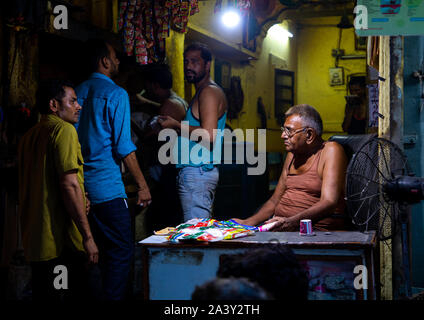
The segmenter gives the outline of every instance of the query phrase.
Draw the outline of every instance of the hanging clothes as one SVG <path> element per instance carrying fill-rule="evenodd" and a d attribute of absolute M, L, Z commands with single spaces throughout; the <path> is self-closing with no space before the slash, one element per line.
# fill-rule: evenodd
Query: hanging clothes
<path fill-rule="evenodd" d="M 138 64 L 147 64 L 160 61 L 165 55 L 165 39 L 169 36 L 170 28 L 182 33 L 186 32 L 189 16 L 199 12 L 198 4 L 198 0 L 126 0 L 120 2 L 118 22 L 118 30 L 123 33 L 124 50 L 128 56 L 134 55 Z"/>
<path fill-rule="evenodd" d="M 247 15 L 249 13 L 251 5 L 251 1 L 249 0 L 236 0 L 236 6 L 240 11 L 243 16 Z"/>

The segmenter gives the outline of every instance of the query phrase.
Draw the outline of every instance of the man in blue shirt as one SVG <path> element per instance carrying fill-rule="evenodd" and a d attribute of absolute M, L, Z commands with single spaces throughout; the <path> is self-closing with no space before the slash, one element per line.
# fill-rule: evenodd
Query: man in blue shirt
<path fill-rule="evenodd" d="M 130 213 L 127 206 L 125 189 L 121 174 L 121 162 L 122 160 L 134 178 L 137 188 L 137 205 L 146 206 L 150 203 L 151 199 L 149 188 L 139 167 L 135 153 L 136 147 L 131 141 L 130 124 L 130 109 L 128 93 L 111 80 L 118 72 L 119 62 L 115 51 L 111 45 L 102 40 L 91 40 L 87 44 L 90 65 L 93 72 L 88 79 L 76 88 L 79 103 L 83 107 L 77 127 L 84 163 L 85 187 L 91 202 L 89 217 L 94 236 L 99 248 L 99 263 L 103 281 L 103 298 L 109 300 L 121 300 L 125 297 L 134 250 L 133 238 Z"/>

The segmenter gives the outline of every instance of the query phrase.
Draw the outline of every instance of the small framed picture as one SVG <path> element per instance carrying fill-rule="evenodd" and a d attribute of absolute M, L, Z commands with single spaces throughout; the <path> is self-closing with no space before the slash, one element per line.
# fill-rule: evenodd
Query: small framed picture
<path fill-rule="evenodd" d="M 337 68 L 330 68 L 329 70 L 330 82 L 330 86 L 335 86 L 344 85 L 344 75 L 343 68 L 339 67 Z"/>

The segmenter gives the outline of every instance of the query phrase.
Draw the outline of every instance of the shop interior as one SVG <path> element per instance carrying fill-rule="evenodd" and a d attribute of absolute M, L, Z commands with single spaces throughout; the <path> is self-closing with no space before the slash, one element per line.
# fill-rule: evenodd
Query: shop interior
<path fill-rule="evenodd" d="M 115 82 L 126 90 L 130 97 L 131 109 L 141 124 L 146 123 L 156 115 L 157 109 L 137 102 L 135 95 L 145 90 L 144 70 L 152 63 L 168 63 L 173 76 L 173 90 L 189 103 L 195 93 L 194 86 L 184 80 L 183 51 L 188 44 L 197 41 L 207 44 L 213 53 L 211 77 L 225 92 L 229 106 L 226 127 L 230 133 L 235 132 L 236 138 L 228 141 L 233 153 L 238 148 L 250 149 L 259 160 L 259 153 L 264 154 L 266 165 L 261 175 L 247 175 L 248 167 L 258 167 L 258 162 L 239 164 L 233 160 L 220 166 L 220 178 L 216 193 L 213 212 L 213 219 L 246 218 L 254 213 L 272 194 L 277 184 L 287 152 L 281 138 L 281 129 L 286 111 L 295 104 L 311 104 L 320 114 L 323 121 L 323 140 L 349 138 L 349 128 L 344 125 L 346 105 L 356 99 L 348 86 L 352 79 L 361 81 L 366 89 L 365 107 L 356 117 L 363 125 L 356 134 L 371 136 L 381 135 L 383 115 L 378 103 L 379 95 L 378 89 L 381 55 L 379 37 L 360 37 L 355 33 L 353 12 L 356 0 L 294 0 L 240 1 L 235 0 L 151 1 L 143 10 L 144 24 L 140 24 L 142 39 L 131 38 L 127 18 L 122 12 L 121 3 L 128 1 L 108 0 L 97 1 L 81 0 L 41 0 L 37 1 L 17 1 L 18 5 L 12 10 L 2 10 L 0 17 L 0 73 L 2 88 L 0 92 L 0 158 L 1 182 L 0 205 L 1 288 L 8 287 L 10 265 L 19 264 L 20 234 L 17 213 L 16 152 L 20 137 L 38 121 L 35 103 L 38 82 L 53 78 L 67 79 L 78 85 L 88 76 L 81 50 L 86 39 L 97 37 L 105 38 L 115 47 L 120 61 L 120 72 Z M 169 226 L 169 222 L 134 205 L 134 185 L 122 170 L 134 222 L 135 243 L 141 241 L 152 235 L 153 231 Z M 421 273 L 424 257 L 416 247 L 418 232 L 409 230 L 409 250 L 416 253 L 415 257 L 409 256 L 414 294 L 424 285 L 424 279 Z M 134 297 L 142 299 L 146 289 L 141 282 L 140 260 L 135 260 Z M 392 285 L 396 288 L 389 294 L 378 286 L 374 298 L 392 299 L 402 295 L 403 285 Z M 384 276 L 384 244 L 380 256 L 377 284 L 388 280 Z M 262 128 L 266 134 L 266 146 L 260 145 L 258 133 Z M 56 18 L 64 12 L 55 11 L 56 6 L 65 6 L 67 15 L 61 20 Z M 167 6 L 174 2 L 186 3 L 174 11 Z M 138 154 L 142 171 L 146 155 L 141 150 Z M 1 300 L 11 294 L 5 290 L 1 294 Z M 154 188 L 154 183 L 147 174 L 146 179 Z M 349 231 L 361 229 L 354 225 Z M 246 134 L 253 129 L 254 135 Z"/>

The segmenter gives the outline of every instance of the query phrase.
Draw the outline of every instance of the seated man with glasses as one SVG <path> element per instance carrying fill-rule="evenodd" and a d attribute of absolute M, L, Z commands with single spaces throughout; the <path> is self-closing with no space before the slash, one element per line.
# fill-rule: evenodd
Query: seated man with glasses
<path fill-rule="evenodd" d="M 335 142 L 326 142 L 321 137 L 323 129 L 322 120 L 318 112 L 311 106 L 304 104 L 291 107 L 287 112 L 281 136 L 284 141 L 285 147 L 288 152 L 278 184 L 272 196 L 259 210 L 256 214 L 244 220 L 233 219 L 239 223 L 253 226 L 263 223 L 277 222 L 270 231 L 294 231 L 299 230 L 300 220 L 305 219 L 312 219 L 313 229 L 322 231 L 333 230 L 344 230 L 344 224 L 343 206 L 344 186 L 347 163 L 347 159 L 342 146 Z"/>

